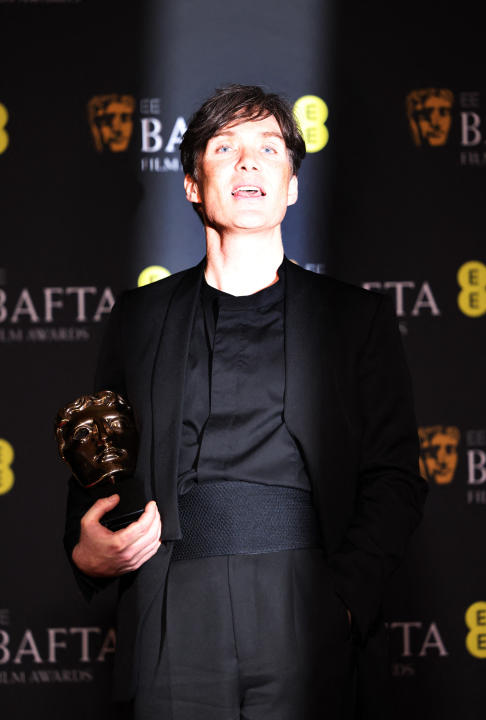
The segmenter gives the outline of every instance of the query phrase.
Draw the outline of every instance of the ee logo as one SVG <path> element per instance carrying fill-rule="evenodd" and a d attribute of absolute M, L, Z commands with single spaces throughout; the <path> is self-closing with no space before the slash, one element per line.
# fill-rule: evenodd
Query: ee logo
<path fill-rule="evenodd" d="M 313 153 L 322 150 L 326 145 L 329 139 L 329 132 L 325 124 L 328 118 L 329 113 L 327 104 L 319 97 L 314 95 L 305 95 L 296 101 L 293 108 L 295 117 L 301 129 L 305 142 L 307 153 Z"/>
<path fill-rule="evenodd" d="M 465 622 L 470 631 L 466 637 L 466 647 L 470 654 L 481 659 L 486 658 L 486 601 L 480 601 L 472 604 L 467 610 L 465 616 Z"/>
<path fill-rule="evenodd" d="M 162 266 L 156 265 L 145 267 L 139 275 L 137 283 L 139 287 L 146 285 L 164 278 L 170 276 L 171 272 L 166 268 Z"/>
<path fill-rule="evenodd" d="M 7 124 L 9 118 L 7 108 L 0 102 L 0 155 L 7 149 L 9 142 L 9 137 L 8 133 L 5 128 Z"/>
<path fill-rule="evenodd" d="M 5 494 L 10 491 L 14 483 L 14 474 L 11 467 L 14 457 L 14 451 L 12 445 L 6 440 L 0 437 L 0 495 Z"/>
<path fill-rule="evenodd" d="M 458 296 L 458 305 L 461 311 L 470 317 L 478 317 L 486 312 L 486 265 L 479 261 L 470 261 L 463 264 L 459 269 L 457 275 L 457 281 L 462 289 Z"/>

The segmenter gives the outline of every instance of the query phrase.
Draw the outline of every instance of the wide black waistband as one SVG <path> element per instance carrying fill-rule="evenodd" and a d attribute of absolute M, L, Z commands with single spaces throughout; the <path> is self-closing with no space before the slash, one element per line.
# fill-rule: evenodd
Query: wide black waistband
<path fill-rule="evenodd" d="M 179 516 L 183 539 L 174 542 L 172 560 L 178 560 L 230 554 L 257 554 L 289 549 L 318 547 L 322 545 L 317 515 L 309 492 L 293 488 L 234 481 L 220 481 L 196 484 L 190 491 L 179 497 Z"/>

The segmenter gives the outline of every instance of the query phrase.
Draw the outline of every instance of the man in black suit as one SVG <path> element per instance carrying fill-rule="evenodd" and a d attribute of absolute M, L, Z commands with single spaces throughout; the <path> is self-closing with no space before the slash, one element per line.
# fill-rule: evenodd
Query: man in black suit
<path fill-rule="evenodd" d="M 404 553 L 406 542 L 421 516 L 426 487 L 418 472 L 418 441 L 408 374 L 391 304 L 387 298 L 303 270 L 284 257 L 280 227 L 288 205 L 297 202 L 297 173 L 306 149 L 288 105 L 279 97 L 250 86 L 230 86 L 215 93 L 192 118 L 181 147 L 186 196 L 201 217 L 206 232 L 207 256 L 199 265 L 154 284 L 123 294 L 113 309 L 100 358 L 96 388 L 115 390 L 129 399 L 141 437 L 136 473 L 151 500 L 139 521 L 113 534 L 98 522 L 119 500 L 115 495 L 90 507 L 80 488 L 71 484 L 65 544 L 86 597 L 115 578 L 120 577 L 115 685 L 118 698 L 134 698 L 135 717 L 177 720 L 274 720 L 382 716 L 386 655 L 380 607 L 385 582 Z"/>

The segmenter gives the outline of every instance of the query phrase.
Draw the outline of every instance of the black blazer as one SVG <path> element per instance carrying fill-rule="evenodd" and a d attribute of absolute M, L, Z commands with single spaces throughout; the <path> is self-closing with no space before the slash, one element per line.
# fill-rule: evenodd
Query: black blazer
<path fill-rule="evenodd" d="M 427 486 L 418 473 L 418 442 L 409 377 L 392 305 L 389 298 L 302 269 L 286 259 L 285 324 L 285 421 L 302 454 L 310 478 L 335 589 L 352 613 L 355 642 L 361 647 L 367 675 L 371 672 L 365 656 L 380 655 L 374 638 L 381 638 L 380 609 L 384 583 L 403 555 L 408 538 L 420 519 Z M 142 288 L 124 292 L 113 308 L 101 353 L 96 382 L 97 389 L 112 389 L 126 396 L 133 408 L 140 436 L 137 474 L 150 497 L 156 498 L 163 522 L 162 544 L 156 555 L 137 571 L 120 578 L 114 693 L 121 699 L 133 695 L 141 662 L 147 667 L 156 662 L 163 633 L 160 618 L 164 586 L 173 540 L 180 537 L 176 484 L 185 369 L 193 319 L 204 269 L 204 260 L 199 265 Z M 79 519 L 88 505 L 81 489 L 71 483 L 65 543 L 69 556 L 79 536 Z M 87 599 L 104 583 L 88 578 L 75 569 L 76 576 Z"/>

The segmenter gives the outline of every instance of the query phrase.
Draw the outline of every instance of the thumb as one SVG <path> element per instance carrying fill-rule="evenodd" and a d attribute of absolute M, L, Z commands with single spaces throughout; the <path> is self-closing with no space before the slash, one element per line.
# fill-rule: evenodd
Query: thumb
<path fill-rule="evenodd" d="M 86 514 L 86 518 L 93 522 L 99 521 L 102 516 L 111 510 L 119 503 L 120 497 L 117 493 L 108 497 L 98 499 L 89 510 Z"/>

